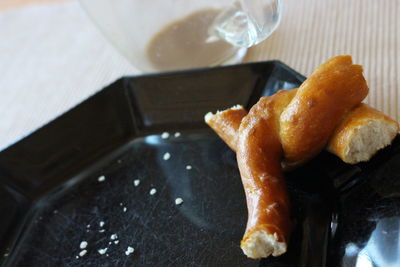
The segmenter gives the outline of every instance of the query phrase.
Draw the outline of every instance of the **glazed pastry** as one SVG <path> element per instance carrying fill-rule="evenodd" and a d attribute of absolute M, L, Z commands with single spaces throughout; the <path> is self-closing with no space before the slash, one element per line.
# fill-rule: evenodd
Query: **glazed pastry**
<path fill-rule="evenodd" d="M 284 180 L 281 162 L 290 167 L 305 163 L 327 146 L 329 140 L 328 150 L 350 163 L 367 160 L 378 150 L 390 143 L 398 132 L 398 124 L 390 118 L 360 102 L 367 96 L 368 88 L 360 65 L 353 65 L 350 56 L 338 56 L 329 60 L 318 68 L 298 89 L 277 92 L 275 95 L 261 98 L 259 102 L 251 108 L 247 115 L 245 108 L 238 106 L 215 114 L 207 113 L 204 120 L 236 153 L 240 172 L 246 196 L 248 211 L 248 220 L 245 234 L 241 243 L 241 248 L 248 257 L 257 258 L 280 255 L 286 252 L 291 229 L 289 202 Z"/>
<path fill-rule="evenodd" d="M 280 136 L 285 155 L 285 162 L 288 166 L 301 164 L 307 161 L 319 153 L 327 144 L 329 139 L 345 114 L 359 104 L 367 96 L 369 89 L 362 73 L 362 66 L 352 64 L 351 56 L 336 56 L 320 66 L 299 88 L 295 96 L 283 112 L 280 119 Z"/>
<path fill-rule="evenodd" d="M 270 255 L 277 256 L 286 252 L 292 225 L 290 219 L 289 201 L 282 169 L 280 164 L 283 154 L 279 136 L 279 116 L 292 97 L 293 91 L 281 91 L 272 96 L 261 98 L 258 103 L 254 105 L 243 119 L 240 125 L 236 145 L 236 152 L 238 164 L 246 196 L 248 211 L 248 220 L 245 234 L 241 242 L 241 248 L 249 258 L 262 258 Z"/>
<path fill-rule="evenodd" d="M 349 113 L 339 125 L 336 129 L 327 146 L 327 150 L 341 158 L 345 163 L 354 164 L 364 161 L 368 161 L 376 152 L 392 143 L 399 130 L 399 124 L 394 120 L 377 110 L 365 104 L 360 104 Z"/>
<path fill-rule="evenodd" d="M 379 111 L 366 104 L 362 103 L 347 113 L 331 137 L 326 148 L 330 152 L 338 157 L 343 161 L 350 164 L 354 164 L 370 160 L 379 150 L 391 144 L 393 140 L 396 136 L 399 130 L 399 126 L 398 122 Z M 247 113 L 245 109 L 238 105 L 234 107 L 214 114 L 210 112 L 206 115 L 206 122 L 221 138 L 224 142 L 228 144 L 233 151 L 236 151 L 236 145 L 235 145 L 240 124 L 241 121 Z M 223 132 L 220 124 L 229 125 L 229 130 Z M 283 158 L 283 166 L 287 167 Z"/>

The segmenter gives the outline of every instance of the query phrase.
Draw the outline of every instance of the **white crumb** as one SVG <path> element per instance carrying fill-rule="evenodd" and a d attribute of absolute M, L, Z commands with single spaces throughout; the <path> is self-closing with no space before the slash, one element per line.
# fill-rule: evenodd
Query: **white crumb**
<path fill-rule="evenodd" d="M 78 255 L 74 258 L 78 259 L 80 257 Z"/>
<path fill-rule="evenodd" d="M 102 176 L 98 177 L 98 182 L 104 182 L 106 178 L 105 177 L 103 174 Z"/>
<path fill-rule="evenodd" d="M 107 244 L 111 245 L 113 243 L 111 241 Z"/>
<path fill-rule="evenodd" d="M 120 206 L 124 206 L 123 205 L 122 201 L 121 203 L 119 203 Z"/>
<path fill-rule="evenodd" d="M 83 249 L 85 250 L 82 250 L 79 254 L 80 257 L 83 257 L 87 252 L 87 250 Z"/>
<path fill-rule="evenodd" d="M 105 232 L 105 229 L 102 229 L 98 231 L 101 233 Z"/>
<path fill-rule="evenodd" d="M 229 109 L 236 110 L 241 109 L 243 106 L 238 104 L 234 106 Z"/>
<path fill-rule="evenodd" d="M 178 205 L 179 205 L 183 203 L 183 199 L 181 198 L 176 198 L 175 200 L 175 204 Z"/>
<path fill-rule="evenodd" d="M 4 257 L 8 257 L 9 253 L 5 253 L 4 256 Z"/>
<path fill-rule="evenodd" d="M 114 243 L 114 244 L 118 244 L 119 242 L 119 240 L 115 240 Z"/>
<path fill-rule="evenodd" d="M 157 190 L 154 188 L 152 188 L 149 193 L 151 195 L 152 195 L 156 194 Z"/>
<path fill-rule="evenodd" d="M 87 228 L 86 232 L 90 232 L 89 228 L 88 230 Z"/>
<path fill-rule="evenodd" d="M 98 249 L 98 253 L 102 255 L 106 253 L 108 248 L 104 248 L 102 249 Z"/>
<path fill-rule="evenodd" d="M 176 132 L 174 135 L 175 138 L 180 137 L 181 133 L 180 132 Z"/>
<path fill-rule="evenodd" d="M 163 155 L 163 159 L 165 160 L 169 160 L 171 156 L 169 152 L 167 152 Z"/>
<path fill-rule="evenodd" d="M 165 139 L 169 138 L 169 133 L 168 132 L 164 132 L 161 134 L 161 138 L 164 139 Z"/>
<path fill-rule="evenodd" d="M 192 166 L 191 165 L 187 165 L 186 168 L 186 170 L 191 170 L 192 168 Z"/>
<path fill-rule="evenodd" d="M 116 240 L 118 238 L 117 234 L 112 234 L 110 237 L 111 240 Z"/>
<path fill-rule="evenodd" d="M 85 227 L 90 228 L 92 226 L 89 224 Z"/>
<path fill-rule="evenodd" d="M 127 211 L 127 207 L 124 207 L 123 210 L 123 212 L 126 212 Z"/>
<path fill-rule="evenodd" d="M 139 179 L 135 179 L 137 180 L 133 180 L 135 181 L 133 182 L 135 187 L 136 187 L 140 184 L 140 180 Z"/>
<path fill-rule="evenodd" d="M 125 252 L 125 253 L 127 256 L 134 252 L 134 248 L 133 248 L 129 246 L 128 246 L 126 251 Z"/>
<path fill-rule="evenodd" d="M 102 227 L 106 224 L 105 223 L 104 221 L 100 221 L 99 226 Z"/>
<path fill-rule="evenodd" d="M 85 249 L 87 247 L 88 243 L 86 241 L 82 241 L 80 244 L 80 248 L 83 249 Z"/>
<path fill-rule="evenodd" d="M 205 122 L 208 123 L 211 119 L 213 117 L 213 113 L 212 112 L 208 112 L 204 117 Z"/>

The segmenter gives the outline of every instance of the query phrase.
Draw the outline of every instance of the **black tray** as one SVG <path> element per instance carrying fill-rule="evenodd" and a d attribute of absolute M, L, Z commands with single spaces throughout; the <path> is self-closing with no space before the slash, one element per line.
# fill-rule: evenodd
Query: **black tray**
<path fill-rule="evenodd" d="M 262 95 L 270 95 L 277 90 L 297 87 L 305 78 L 279 61 L 266 62 L 136 77 L 122 78 L 54 121 L 0 153 L 0 259 L 3 266 L 319 266 L 400 266 L 399 236 L 400 224 L 400 140 L 378 154 L 368 163 L 351 166 L 324 152 L 304 167 L 289 174 L 287 178 L 296 227 L 291 239 L 288 253 L 281 257 L 262 260 L 247 259 L 241 252 L 239 245 L 245 226 L 247 214 L 245 200 L 234 153 L 203 123 L 204 113 L 240 104 L 250 108 Z M 79 257 L 81 240 L 88 241 L 87 254 Z M 136 249 L 131 255 L 125 255 L 128 245 Z M 174 205 L 177 197 L 183 198 L 183 205 Z M 160 134 L 166 131 L 171 136 L 164 140 Z M 162 158 L 167 151 L 172 156 L 168 161 Z M 140 179 L 140 186 L 134 187 L 134 179 Z M 157 188 L 156 195 L 149 194 L 151 188 Z M 104 254 L 99 254 L 98 249 L 109 248 Z M 118 234 L 117 239 L 111 240 L 111 234 Z M 99 182 L 99 176 L 105 176 L 105 181 Z"/>

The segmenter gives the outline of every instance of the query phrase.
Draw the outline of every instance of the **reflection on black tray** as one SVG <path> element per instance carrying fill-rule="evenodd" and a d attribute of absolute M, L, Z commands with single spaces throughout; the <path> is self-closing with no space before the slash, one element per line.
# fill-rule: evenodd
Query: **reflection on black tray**
<path fill-rule="evenodd" d="M 3 215 L 0 221 L 0 248 L 3 266 L 319 266 L 400 266 L 398 241 L 400 200 L 398 161 L 400 141 L 381 152 L 370 162 L 354 166 L 346 165 L 330 154 L 323 153 L 307 165 L 289 174 L 287 178 L 296 226 L 287 255 L 263 260 L 250 260 L 243 255 L 239 246 L 246 222 L 246 204 L 234 153 L 203 123 L 203 116 L 206 112 L 241 104 L 248 107 L 254 104 L 260 96 L 273 94 L 276 90 L 297 87 L 305 78 L 279 62 L 274 61 L 191 71 L 127 78 L 119 80 L 37 132 L 0 153 L 0 210 Z M 180 206 L 174 203 L 178 196 L 184 201 Z M 160 134 L 165 131 L 171 134 L 166 140 Z M 88 243 L 86 248 L 79 248 L 82 240 Z M 153 187 L 157 190 L 153 196 L 149 192 Z M 133 185 L 136 179 L 140 180 L 139 186 Z M 165 153 L 170 153 L 170 159 L 164 158 Z M 136 249 L 130 255 L 128 247 Z M 97 180 L 104 175 L 105 181 Z"/>

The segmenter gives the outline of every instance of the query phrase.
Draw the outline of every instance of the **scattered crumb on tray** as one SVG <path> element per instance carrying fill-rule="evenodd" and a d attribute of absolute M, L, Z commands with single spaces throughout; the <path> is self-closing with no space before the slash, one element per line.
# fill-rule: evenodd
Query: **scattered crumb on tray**
<path fill-rule="evenodd" d="M 133 182 L 135 187 L 139 186 L 140 182 L 140 180 L 139 179 L 135 179 Z"/>
<path fill-rule="evenodd" d="M 163 159 L 165 160 L 169 160 L 171 156 L 169 152 L 167 152 L 163 155 Z"/>
<path fill-rule="evenodd" d="M 106 178 L 105 177 L 103 174 L 102 176 L 98 177 L 98 182 L 104 182 Z"/>
<path fill-rule="evenodd" d="M 87 247 L 88 243 L 86 241 L 82 241 L 80 244 L 80 248 L 83 249 L 85 249 Z"/>
<path fill-rule="evenodd" d="M 83 250 L 79 253 L 79 256 L 82 257 L 87 253 L 87 250 L 85 249 Z"/>
<path fill-rule="evenodd" d="M 191 170 L 192 168 L 192 166 L 191 165 L 187 165 L 186 168 L 186 170 Z"/>
<path fill-rule="evenodd" d="M 127 256 L 134 252 L 134 248 L 133 248 L 129 246 L 128 246 L 126 251 L 125 252 L 125 253 Z"/>
<path fill-rule="evenodd" d="M 100 221 L 99 226 L 102 227 L 106 224 L 105 223 L 104 221 Z"/>
<path fill-rule="evenodd" d="M 152 188 L 149 193 L 151 195 L 152 195 L 156 194 L 157 190 L 154 188 Z"/>
<path fill-rule="evenodd" d="M 174 137 L 177 137 L 175 138 L 180 137 L 181 133 L 180 132 L 176 132 L 174 135 Z"/>
<path fill-rule="evenodd" d="M 182 204 L 183 203 L 183 199 L 179 197 L 175 199 L 175 204 L 178 205 Z"/>
<path fill-rule="evenodd" d="M 164 132 L 161 134 L 161 138 L 164 139 L 165 139 L 169 138 L 169 133 L 168 132 Z"/>
<path fill-rule="evenodd" d="M 98 249 L 98 253 L 102 255 L 106 253 L 108 248 L 104 248 L 102 249 Z"/>

